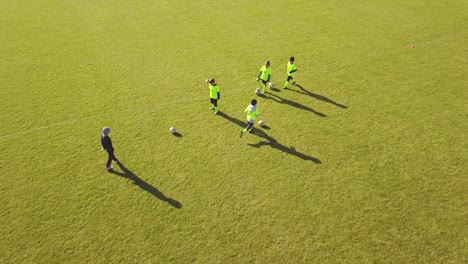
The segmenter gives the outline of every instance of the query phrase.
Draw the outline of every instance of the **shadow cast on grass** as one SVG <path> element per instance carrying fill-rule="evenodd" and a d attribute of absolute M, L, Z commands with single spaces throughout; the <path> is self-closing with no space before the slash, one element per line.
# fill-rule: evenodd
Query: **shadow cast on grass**
<path fill-rule="evenodd" d="M 179 137 L 183 137 L 183 135 L 178 132 L 176 132 L 172 134 L 174 135 L 172 136 Z"/>
<path fill-rule="evenodd" d="M 162 201 L 169 203 L 172 206 L 179 209 L 182 208 L 182 204 L 179 202 L 173 199 L 167 197 L 155 187 L 149 184 L 137 176 L 131 171 L 127 168 L 121 163 L 119 164 L 118 164 L 120 168 L 123 172 L 112 171 L 111 173 L 128 179 L 133 181 L 133 183 L 142 189 L 146 191 Z"/>
<path fill-rule="evenodd" d="M 263 98 L 270 99 L 282 104 L 286 104 L 299 109 L 314 113 L 315 114 L 321 117 L 328 117 L 325 114 L 318 112 L 311 108 L 301 104 L 285 98 L 279 96 L 275 94 L 269 93 L 268 94 L 264 94 L 260 95 L 259 96 Z"/>
<path fill-rule="evenodd" d="M 293 89 L 287 89 L 298 93 L 299 93 L 307 95 L 312 97 L 318 100 L 333 104 L 334 105 L 341 108 L 345 109 L 349 108 L 347 106 L 340 104 L 324 96 L 313 93 L 307 90 L 302 86 L 298 84 L 295 85 L 302 91 L 298 91 Z"/>
<path fill-rule="evenodd" d="M 243 128 L 247 126 L 247 122 L 248 121 L 244 122 L 238 119 L 232 117 L 223 112 L 219 112 L 218 115 L 219 116 L 220 116 L 233 123 L 238 125 Z"/>
<path fill-rule="evenodd" d="M 316 164 L 321 164 L 320 160 L 316 158 L 296 151 L 296 150 L 293 146 L 289 147 L 287 147 L 281 144 L 275 139 L 270 136 L 263 131 L 257 129 L 253 134 L 257 135 L 258 136 L 267 140 L 268 141 L 264 141 L 254 144 L 248 143 L 248 145 L 257 148 L 259 148 L 263 146 L 268 146 L 268 145 L 273 148 L 289 154 L 295 156 L 304 160 L 310 161 Z"/>
<path fill-rule="evenodd" d="M 272 91 L 277 92 L 281 92 L 281 90 L 275 87 L 276 88 L 269 88 L 271 92 Z"/>
<path fill-rule="evenodd" d="M 316 158 L 296 151 L 294 147 L 287 147 L 281 144 L 275 139 L 270 136 L 260 129 L 254 129 L 253 135 L 256 135 L 267 140 L 268 141 L 264 141 L 254 144 L 247 143 L 249 144 L 247 145 L 257 148 L 268 145 L 273 148 L 305 160 L 310 161 L 316 164 L 321 164 L 320 160 Z M 240 120 L 232 117 L 224 113 L 220 112 L 219 116 L 220 116 L 231 122 L 240 126 L 241 127 L 245 127 L 247 123 Z M 261 127 L 268 130 L 272 128 L 267 126 Z"/>
<path fill-rule="evenodd" d="M 219 114 L 218 115 L 233 123 L 238 125 L 243 128 L 245 128 L 247 125 L 247 121 L 243 122 L 240 120 L 232 117 L 223 112 L 219 112 Z M 260 128 L 267 130 L 271 130 L 271 127 L 267 126 L 268 125 L 264 125 Z"/>

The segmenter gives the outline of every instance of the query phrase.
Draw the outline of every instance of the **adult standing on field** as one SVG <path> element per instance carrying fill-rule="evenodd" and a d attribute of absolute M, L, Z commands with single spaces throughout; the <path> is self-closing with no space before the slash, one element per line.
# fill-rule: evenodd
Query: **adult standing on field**
<path fill-rule="evenodd" d="M 262 93 L 263 95 L 266 91 L 266 88 L 267 84 L 270 80 L 271 74 L 270 61 L 266 61 L 264 66 L 261 67 L 260 72 L 257 78 L 256 79 L 258 90 L 262 89 Z"/>
<path fill-rule="evenodd" d="M 214 110 L 214 114 L 212 115 L 217 115 L 218 113 L 218 105 L 217 101 L 220 99 L 220 95 L 219 86 L 216 84 L 215 79 L 207 79 L 205 80 L 208 84 L 208 86 L 210 93 L 210 99 L 211 105 L 210 110 Z"/>
<path fill-rule="evenodd" d="M 290 82 L 293 85 L 295 85 L 296 81 L 293 79 L 293 75 L 297 70 L 297 66 L 293 63 L 295 62 L 295 58 L 294 57 L 290 57 L 287 67 L 287 74 L 288 76 L 285 84 L 283 89 L 287 89 Z"/>
<path fill-rule="evenodd" d="M 109 134 L 112 130 L 108 127 L 104 127 L 102 130 L 101 140 L 102 150 L 106 150 L 108 154 L 108 159 L 105 167 L 107 171 L 112 172 L 113 170 L 113 166 L 111 166 L 111 163 L 113 159 L 117 164 L 120 164 L 119 160 L 115 157 L 114 153 L 114 149 L 113 147 L 111 137 L 110 139 Z"/>
<path fill-rule="evenodd" d="M 252 99 L 251 102 L 251 104 L 247 106 L 247 107 L 244 111 L 247 117 L 247 121 L 248 123 L 247 127 L 243 129 L 240 133 L 240 137 L 242 138 L 243 134 L 248 131 L 248 132 L 252 132 L 253 126 L 255 122 L 256 117 L 259 115 L 260 115 L 259 110 L 257 106 L 257 101 L 256 99 Z"/>

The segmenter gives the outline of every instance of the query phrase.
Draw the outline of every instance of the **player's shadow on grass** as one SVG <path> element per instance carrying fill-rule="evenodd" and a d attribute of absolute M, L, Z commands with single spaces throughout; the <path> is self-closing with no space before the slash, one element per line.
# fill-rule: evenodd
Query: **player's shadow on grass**
<path fill-rule="evenodd" d="M 324 96 L 313 93 L 307 90 L 302 86 L 298 84 L 295 85 L 300 89 L 300 91 L 292 89 L 287 89 L 298 93 L 299 93 L 307 95 L 312 97 L 318 100 L 333 104 L 334 105 L 341 108 L 345 109 L 349 108 L 347 106 L 340 104 Z"/>
<path fill-rule="evenodd" d="M 223 112 L 219 112 L 218 115 L 233 123 L 238 125 L 243 128 L 247 126 L 247 121 L 243 122 L 240 120 L 232 117 Z M 271 127 L 267 126 L 268 125 L 264 125 L 260 128 L 262 128 L 266 130 L 271 130 Z"/>
<path fill-rule="evenodd" d="M 231 122 L 240 126 L 241 127 L 245 127 L 247 126 L 247 122 L 243 122 L 240 120 L 232 117 L 223 112 L 220 111 L 218 114 L 220 116 Z"/>
<path fill-rule="evenodd" d="M 313 109 L 309 107 L 293 101 L 279 96 L 275 94 L 270 93 L 266 94 L 263 94 L 259 96 L 268 99 L 270 99 L 282 104 L 286 104 L 299 109 L 311 112 L 321 117 L 327 117 L 325 114 L 318 112 Z"/>
<path fill-rule="evenodd" d="M 119 166 L 123 173 L 122 172 L 112 171 L 111 173 L 115 174 L 133 181 L 134 184 L 161 200 L 168 203 L 172 206 L 179 209 L 182 208 L 182 204 L 179 202 L 173 199 L 167 197 L 155 187 L 149 184 L 137 176 L 131 171 L 122 164 L 120 162 Z"/>
<path fill-rule="evenodd" d="M 261 146 L 270 145 L 271 147 L 295 156 L 304 160 L 308 160 L 313 162 L 317 164 L 321 164 L 321 161 L 318 159 L 296 151 L 294 147 L 287 147 L 277 142 L 278 141 L 267 134 L 261 129 L 254 129 L 252 133 L 256 135 L 267 140 L 266 142 L 264 141 L 254 144 L 247 144 L 253 147 L 260 148 Z M 243 122 L 240 120 L 232 117 L 220 111 L 219 115 L 229 121 L 240 126 L 241 127 L 245 127 L 247 124 L 247 122 Z M 268 130 L 271 129 L 266 126 L 262 127 Z"/>
<path fill-rule="evenodd" d="M 293 146 L 289 147 L 287 147 L 281 144 L 275 139 L 264 132 L 264 131 L 258 129 L 253 133 L 256 135 L 267 140 L 268 141 L 262 141 L 255 144 L 248 143 L 248 145 L 257 148 L 259 148 L 263 146 L 269 146 L 284 152 L 295 156 L 304 160 L 310 161 L 316 164 L 321 164 L 321 161 L 315 157 L 309 156 L 300 152 L 297 152 L 295 148 Z"/>

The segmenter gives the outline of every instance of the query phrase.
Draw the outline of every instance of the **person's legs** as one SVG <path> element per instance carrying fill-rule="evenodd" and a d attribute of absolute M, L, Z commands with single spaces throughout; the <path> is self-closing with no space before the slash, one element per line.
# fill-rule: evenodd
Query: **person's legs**
<path fill-rule="evenodd" d="M 241 139 L 243 135 L 243 134 L 248 131 L 252 131 L 251 130 L 254 124 L 252 121 L 252 124 L 249 120 L 248 122 L 248 126 L 241 131 L 240 134 Z"/>
<path fill-rule="evenodd" d="M 112 170 L 111 164 L 112 160 L 115 160 L 116 159 L 113 153 L 115 151 L 111 150 L 107 150 L 108 154 L 108 159 L 106 165 L 106 169 L 108 170 Z"/>
<path fill-rule="evenodd" d="M 115 156 L 113 150 L 112 152 L 112 160 L 114 161 L 118 164 L 120 164 L 120 162 Z"/>
<path fill-rule="evenodd" d="M 283 89 L 284 89 L 288 88 L 288 84 L 289 84 L 291 80 L 293 80 L 293 77 L 292 76 L 288 76 Z M 294 85 L 295 81 L 293 81 L 293 83 Z"/>
<path fill-rule="evenodd" d="M 262 80 L 263 86 L 262 94 L 266 92 L 267 82 L 267 81 Z"/>
<path fill-rule="evenodd" d="M 257 81 L 257 89 L 260 90 L 262 89 L 262 85 L 263 79 L 262 81 L 261 79 Z"/>
<path fill-rule="evenodd" d="M 215 99 L 212 99 L 212 103 L 214 107 L 214 112 L 215 110 L 214 114 L 215 116 L 218 112 L 218 108 L 217 101 L 219 100 Z"/>
<path fill-rule="evenodd" d="M 252 123 L 248 122 L 248 126 L 245 128 L 243 130 L 244 133 L 251 130 L 254 124 L 252 121 Z"/>
<path fill-rule="evenodd" d="M 214 110 L 215 108 L 213 103 L 213 99 L 211 97 L 210 100 L 211 105 L 210 110 Z"/>

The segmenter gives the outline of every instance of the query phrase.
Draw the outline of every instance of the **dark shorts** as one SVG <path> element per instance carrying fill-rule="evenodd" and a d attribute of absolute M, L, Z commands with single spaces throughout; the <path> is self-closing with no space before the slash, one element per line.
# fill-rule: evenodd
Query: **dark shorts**
<path fill-rule="evenodd" d="M 254 125 L 254 123 L 255 121 L 251 123 L 248 119 L 248 123 L 247 121 L 248 124 L 246 128 L 245 129 L 250 131 Z"/>
<path fill-rule="evenodd" d="M 216 107 L 217 107 L 217 103 L 218 99 L 216 99 L 210 98 L 210 102 Z"/>

